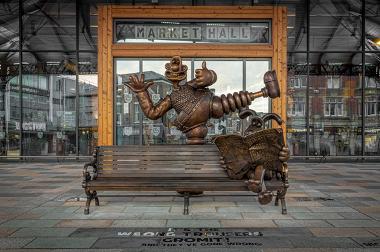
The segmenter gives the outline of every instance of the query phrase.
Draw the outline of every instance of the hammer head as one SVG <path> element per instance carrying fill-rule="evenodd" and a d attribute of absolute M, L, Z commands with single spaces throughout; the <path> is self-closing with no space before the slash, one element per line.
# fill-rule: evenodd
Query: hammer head
<path fill-rule="evenodd" d="M 275 98 L 280 97 L 280 91 L 279 84 L 277 78 L 276 73 L 273 69 L 273 71 L 267 71 L 264 76 L 264 79 L 265 87 L 263 91 L 271 98 Z"/>

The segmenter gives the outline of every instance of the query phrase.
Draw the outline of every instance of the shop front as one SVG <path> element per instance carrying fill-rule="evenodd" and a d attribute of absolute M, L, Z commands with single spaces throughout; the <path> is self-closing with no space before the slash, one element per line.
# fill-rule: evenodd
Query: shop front
<path fill-rule="evenodd" d="M 184 64 L 188 66 L 187 81 L 194 78 L 194 70 L 202 67 L 202 62 L 207 61 L 207 68 L 214 70 L 218 76 L 218 81 L 209 88 L 217 95 L 244 90 L 255 92 L 264 87 L 263 74 L 270 69 L 276 70 L 281 90 L 281 98 L 271 101 L 263 98 L 255 100 L 250 107 L 259 113 L 276 112 L 286 121 L 286 81 L 287 77 L 286 60 L 287 34 L 287 7 L 261 6 L 240 7 L 234 6 L 191 6 L 181 7 L 102 5 L 98 9 L 98 69 L 99 87 L 98 91 L 99 101 L 99 145 L 160 144 L 185 144 L 185 138 L 173 124 L 176 114 L 173 109 L 157 120 L 150 120 L 144 116 L 132 91 L 124 85 L 130 75 L 144 73 L 146 81 L 152 81 L 156 84 L 148 88 L 153 102 L 157 103 L 171 92 L 172 85 L 165 77 L 165 65 L 172 56 L 181 56 Z M 208 141 L 214 135 L 230 133 L 241 133 L 248 123 L 239 118 L 237 113 L 233 113 L 220 119 L 212 119 L 208 125 Z"/>

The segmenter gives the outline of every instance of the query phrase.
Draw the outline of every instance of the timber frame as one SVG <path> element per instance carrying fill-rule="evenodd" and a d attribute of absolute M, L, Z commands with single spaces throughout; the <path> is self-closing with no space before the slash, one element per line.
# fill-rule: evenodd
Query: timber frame
<path fill-rule="evenodd" d="M 142 58 L 163 57 L 169 58 L 177 54 L 183 58 L 190 57 L 221 58 L 225 57 L 240 58 L 271 58 L 272 70 L 276 70 L 281 92 L 281 97 L 272 101 L 272 112 L 279 114 L 282 118 L 286 119 L 287 69 L 287 8 L 282 6 L 226 6 L 141 6 L 119 5 L 98 5 L 98 12 L 98 114 L 98 136 L 98 145 L 113 145 L 114 133 L 114 118 L 113 81 L 114 72 L 113 57 L 138 57 Z M 267 45 L 241 44 L 177 44 L 173 43 L 167 44 L 163 43 L 155 44 L 142 43 L 130 44 L 113 44 L 113 22 L 115 18 L 152 19 L 216 19 L 221 20 L 226 19 L 243 20 L 266 19 L 271 20 L 272 25 L 271 44 Z M 286 122 L 281 126 L 286 133 Z"/>

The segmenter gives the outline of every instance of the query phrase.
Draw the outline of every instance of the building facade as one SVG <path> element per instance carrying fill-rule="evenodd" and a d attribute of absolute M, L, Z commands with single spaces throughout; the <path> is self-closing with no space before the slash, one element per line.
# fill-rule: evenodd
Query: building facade
<path fill-rule="evenodd" d="M 243 1 L 172 1 L 168 0 L 150 1 L 66 1 L 17 1 L 9 0 L 0 4 L 0 155 L 4 157 L 25 156 L 89 156 L 96 144 L 183 144 L 186 138 L 171 124 L 176 115 L 172 110 L 161 119 L 153 121 L 144 117 L 134 96 L 122 83 L 133 73 L 143 73 L 157 84 L 150 90 L 154 103 L 171 92 L 171 85 L 164 77 L 164 65 L 174 53 L 181 55 L 189 68 L 188 80 L 194 77 L 194 70 L 200 67 L 203 60 L 218 74 L 218 81 L 212 88 L 216 95 L 242 90 L 257 91 L 262 85 L 262 74 L 273 68 L 279 73 L 284 93 L 280 101 L 255 101 L 251 108 L 263 113 L 273 111 L 281 114 L 286 123 L 286 139 L 293 156 L 380 156 L 380 6 L 377 0 L 313 0 L 271 1 L 265 0 Z M 240 133 L 248 124 L 233 114 L 218 120 L 211 120 L 208 139 L 217 134 Z M 103 51 L 108 42 L 108 52 Z M 279 71 L 281 64 L 285 70 Z"/>

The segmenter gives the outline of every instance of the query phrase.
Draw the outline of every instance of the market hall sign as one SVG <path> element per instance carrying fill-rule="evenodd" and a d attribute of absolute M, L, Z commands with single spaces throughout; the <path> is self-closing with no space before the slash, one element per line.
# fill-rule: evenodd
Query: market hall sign
<path fill-rule="evenodd" d="M 171 42 L 202 42 L 225 43 L 270 43 L 270 22 L 212 22 L 181 22 L 174 21 L 152 22 L 140 22 L 124 20 L 115 20 L 115 42 L 118 43 L 141 42 L 160 42 L 164 41 Z"/>

